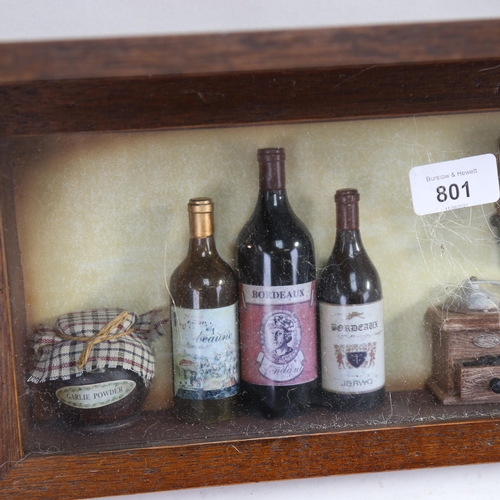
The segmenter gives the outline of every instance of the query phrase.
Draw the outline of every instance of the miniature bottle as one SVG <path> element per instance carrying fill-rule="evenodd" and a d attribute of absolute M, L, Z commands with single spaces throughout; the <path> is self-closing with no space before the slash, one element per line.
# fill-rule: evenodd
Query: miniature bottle
<path fill-rule="evenodd" d="M 362 410 L 377 407 L 385 401 L 384 331 L 382 291 L 379 277 L 362 244 L 359 228 L 359 193 L 354 189 L 338 190 L 335 196 L 337 211 L 337 227 L 334 247 L 326 267 L 322 272 L 318 281 L 318 297 L 320 317 L 321 382 L 323 404 L 337 410 Z"/>
<path fill-rule="evenodd" d="M 242 229 L 237 240 L 237 269 L 240 299 L 240 331 L 243 399 L 258 407 L 264 416 L 271 418 L 295 414 L 310 406 L 317 381 L 316 294 L 316 273 L 313 242 L 309 231 L 294 213 L 288 201 L 285 183 L 285 151 L 281 148 L 267 148 L 258 151 L 260 189 L 256 206 L 252 216 Z"/>
<path fill-rule="evenodd" d="M 192 198 L 188 205 L 190 234 L 188 255 L 172 274 L 170 282 L 172 321 L 172 333 L 174 376 L 174 411 L 178 418 L 189 422 L 204 423 L 226 420 L 234 417 L 239 385 L 239 350 L 237 320 L 237 283 L 233 270 L 219 255 L 215 246 L 213 223 L 213 204 L 211 198 Z"/>

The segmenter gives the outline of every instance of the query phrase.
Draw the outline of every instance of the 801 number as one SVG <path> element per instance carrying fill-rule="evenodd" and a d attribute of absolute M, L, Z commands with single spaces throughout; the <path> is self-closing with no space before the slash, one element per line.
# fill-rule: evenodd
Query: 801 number
<path fill-rule="evenodd" d="M 460 187 L 456 184 L 451 184 L 448 189 L 444 186 L 440 186 L 436 188 L 437 196 L 437 200 L 440 202 L 445 202 L 449 198 L 453 200 L 457 200 L 460 196 L 461 192 L 465 191 L 466 197 L 470 197 L 469 186 L 468 180 Z"/>

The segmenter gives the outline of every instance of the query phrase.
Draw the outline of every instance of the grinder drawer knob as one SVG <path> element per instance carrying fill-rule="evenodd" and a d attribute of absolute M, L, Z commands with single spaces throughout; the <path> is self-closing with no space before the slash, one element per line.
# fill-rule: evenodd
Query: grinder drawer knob
<path fill-rule="evenodd" d="M 490 381 L 489 386 L 492 391 L 496 393 L 500 393 L 500 378 L 492 378 Z"/>

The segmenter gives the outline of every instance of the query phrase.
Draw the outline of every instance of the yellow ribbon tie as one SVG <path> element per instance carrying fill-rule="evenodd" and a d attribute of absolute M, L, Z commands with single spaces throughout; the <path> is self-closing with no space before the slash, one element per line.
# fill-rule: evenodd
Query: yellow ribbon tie
<path fill-rule="evenodd" d="M 76 365 L 81 370 L 86 364 L 94 346 L 104 341 L 110 341 L 129 334 L 135 331 L 133 327 L 129 330 L 112 335 L 110 335 L 110 332 L 121 324 L 125 320 L 126 320 L 130 313 L 124 310 L 122 313 L 112 320 L 98 332 L 98 333 L 91 337 L 78 337 L 66 335 L 58 331 L 56 335 L 65 340 L 77 341 L 87 343 L 79 358 Z"/>

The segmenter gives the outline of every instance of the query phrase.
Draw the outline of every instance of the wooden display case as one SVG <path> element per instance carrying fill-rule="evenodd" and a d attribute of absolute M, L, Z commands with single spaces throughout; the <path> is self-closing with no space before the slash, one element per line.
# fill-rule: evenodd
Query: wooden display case
<path fill-rule="evenodd" d="M 0 490 L 3 498 L 34 498 L 69 499 L 272 480 L 500 461 L 500 406 L 491 403 L 459 407 L 444 407 L 427 391 L 392 393 L 381 410 L 355 415 L 334 415 L 319 408 L 298 419 L 269 421 L 247 414 L 229 423 L 196 428 L 178 423 L 166 412 L 147 412 L 136 426 L 105 436 L 78 436 L 48 424 L 31 422 L 26 387 L 27 355 L 25 301 L 16 227 L 9 158 L 11 137 L 63 133 L 150 130 L 338 120 L 500 110 L 500 21 L 471 22 L 232 34 L 11 44 L 0 44 L 0 149 L 2 208 L 0 295 L 0 398 L 2 414 L 0 429 Z"/>

